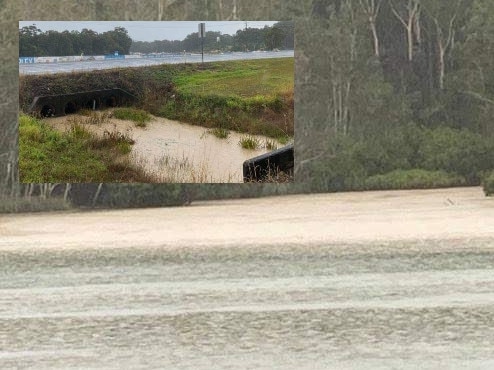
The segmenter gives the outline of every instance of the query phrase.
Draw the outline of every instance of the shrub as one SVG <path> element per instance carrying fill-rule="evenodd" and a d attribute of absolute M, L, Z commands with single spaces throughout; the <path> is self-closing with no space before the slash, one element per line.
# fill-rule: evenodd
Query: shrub
<path fill-rule="evenodd" d="M 147 122 L 151 120 L 150 114 L 143 110 L 132 108 L 118 108 L 114 110 L 113 114 L 115 118 L 125 120 L 130 120 L 135 122 L 137 127 L 145 127 Z"/>
<path fill-rule="evenodd" d="M 443 127 L 427 130 L 424 136 L 424 141 L 420 147 L 423 160 L 421 167 L 431 171 L 438 170 L 443 170 L 452 173 L 456 173 L 464 177 L 471 184 L 480 184 L 480 173 L 492 168 L 494 161 L 494 144 L 491 139 L 483 137 L 479 134 L 466 130 L 460 130 Z"/>
<path fill-rule="evenodd" d="M 224 139 L 228 138 L 228 137 L 230 133 L 227 129 L 221 128 L 218 127 L 208 131 L 210 133 L 217 137 L 217 138 Z"/>
<path fill-rule="evenodd" d="M 487 195 L 485 196 L 490 196 L 494 194 L 494 171 L 491 171 L 484 177 L 483 181 L 483 185 L 484 193 Z"/>
<path fill-rule="evenodd" d="M 464 177 L 455 174 L 451 174 L 444 171 L 429 171 L 421 169 L 413 169 L 409 170 L 397 170 L 381 175 L 375 175 L 367 178 L 364 183 L 364 188 L 367 190 L 405 189 L 420 189 L 427 188 L 448 187 L 465 185 L 466 181 Z"/>
<path fill-rule="evenodd" d="M 240 138 L 239 143 L 239 144 L 242 148 L 247 149 L 253 150 L 258 149 L 261 145 L 260 140 L 252 136 L 247 136 Z"/>

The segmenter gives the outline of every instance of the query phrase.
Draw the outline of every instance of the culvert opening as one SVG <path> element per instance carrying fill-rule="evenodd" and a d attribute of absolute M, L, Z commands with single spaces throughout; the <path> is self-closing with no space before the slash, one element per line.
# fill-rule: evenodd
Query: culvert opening
<path fill-rule="evenodd" d="M 64 112 L 66 113 L 64 114 L 71 114 L 76 113 L 78 109 L 77 104 L 73 101 L 71 101 L 66 104 Z"/>
<path fill-rule="evenodd" d="M 55 116 L 56 112 L 54 106 L 50 105 L 44 105 L 41 110 L 40 113 L 42 117 L 51 117 Z"/>
<path fill-rule="evenodd" d="M 117 105 L 117 100 L 115 96 L 110 96 L 106 101 L 106 106 L 111 107 L 116 107 Z"/>
<path fill-rule="evenodd" d="M 93 98 L 88 101 L 87 102 L 85 107 L 88 109 L 92 110 L 96 110 L 100 108 L 100 103 L 99 99 L 95 98 Z"/>

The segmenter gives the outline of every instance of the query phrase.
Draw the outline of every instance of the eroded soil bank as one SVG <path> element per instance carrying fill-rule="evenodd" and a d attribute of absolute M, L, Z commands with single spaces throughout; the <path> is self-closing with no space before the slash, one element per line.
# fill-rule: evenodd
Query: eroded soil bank
<path fill-rule="evenodd" d="M 154 176 L 157 182 L 199 182 L 204 183 L 243 182 L 242 165 L 245 160 L 270 151 L 265 146 L 266 141 L 274 142 L 274 140 L 266 137 L 249 135 L 256 138 L 261 145 L 259 149 L 253 150 L 243 149 L 239 144 L 239 140 L 248 135 L 231 132 L 227 139 L 220 139 L 211 134 L 208 129 L 159 117 L 153 117 L 152 121 L 147 124 L 145 128 L 135 127 L 133 122 L 112 118 L 104 123 L 93 125 L 83 125 L 95 134 L 102 135 L 106 132 L 118 132 L 128 135 L 135 140 L 131 154 L 134 164 L 139 167 L 144 167 L 148 173 Z M 51 126 L 61 130 L 68 130 L 73 122 L 84 119 L 84 116 L 73 115 L 62 117 L 45 119 Z"/>

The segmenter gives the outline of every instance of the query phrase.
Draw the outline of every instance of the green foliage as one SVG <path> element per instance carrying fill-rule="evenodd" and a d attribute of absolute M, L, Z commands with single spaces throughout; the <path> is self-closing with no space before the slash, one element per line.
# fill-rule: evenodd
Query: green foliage
<path fill-rule="evenodd" d="M 126 29 L 122 27 L 117 27 L 112 31 L 107 31 L 101 34 L 87 29 L 80 31 L 66 31 L 60 32 L 51 30 L 43 32 L 34 25 L 25 27 L 19 30 L 19 57 L 26 57 L 53 56 L 70 56 L 83 54 L 87 56 L 96 55 L 113 54 L 116 50 L 122 55 L 129 54 L 129 50 L 133 40 L 129 37 Z"/>
<path fill-rule="evenodd" d="M 268 26 L 262 29 L 250 28 L 240 30 L 234 35 L 223 34 L 219 32 L 207 31 L 203 43 L 205 52 L 258 50 L 263 49 L 271 50 L 276 49 L 294 49 L 294 26 L 293 21 L 276 22 L 272 27 Z M 132 43 L 131 52 L 152 53 L 156 52 L 177 53 L 182 53 L 185 49 L 189 52 L 201 52 L 201 42 L 196 33 L 188 34 L 184 40 L 180 41 L 158 40 L 151 42 L 145 42 L 139 41 Z"/>
<path fill-rule="evenodd" d="M 444 187 L 462 186 L 466 184 L 466 180 L 461 176 L 453 174 L 450 174 L 444 171 L 429 171 L 421 169 L 413 169 L 409 170 L 397 170 L 381 175 L 375 175 L 366 179 L 364 183 L 364 189 L 369 190 L 407 189 L 420 189 Z"/>
<path fill-rule="evenodd" d="M 217 95 L 225 97 L 253 98 L 262 99 L 261 103 L 273 101 L 278 95 L 293 90 L 294 80 L 294 58 L 274 58 L 272 59 L 248 60 L 210 63 L 205 64 L 205 69 L 199 69 L 195 66 L 190 66 L 174 78 L 174 83 L 178 92 L 208 95 Z"/>
<path fill-rule="evenodd" d="M 490 171 L 487 175 L 486 174 L 483 180 L 483 185 L 484 193 L 488 196 L 492 196 L 494 193 L 494 171 Z"/>
<path fill-rule="evenodd" d="M 290 137 L 286 135 L 284 135 L 276 137 L 277 140 L 280 144 L 285 145 L 289 143 L 291 139 Z"/>
<path fill-rule="evenodd" d="M 130 108 L 116 108 L 113 112 L 114 117 L 118 119 L 135 121 L 137 127 L 145 127 L 147 122 L 151 121 L 151 117 L 149 113 L 145 111 L 140 109 Z"/>
<path fill-rule="evenodd" d="M 175 87 L 175 91 L 172 98 L 168 99 L 157 113 L 162 116 L 208 127 L 217 127 L 236 131 L 269 136 L 274 138 L 293 134 L 294 130 L 293 113 L 293 59 L 289 58 L 223 62 L 206 64 L 203 70 L 192 66 L 178 72 L 172 79 Z"/>
<path fill-rule="evenodd" d="M 211 130 L 209 130 L 209 132 L 218 138 L 223 139 L 229 138 L 228 137 L 230 133 L 228 130 L 221 128 L 218 127 Z"/>
<path fill-rule="evenodd" d="M 420 152 L 423 158 L 422 167 L 429 170 L 444 170 L 451 173 L 456 173 L 466 178 L 469 184 L 479 184 L 481 173 L 494 167 L 494 142 L 480 135 L 467 130 L 458 130 L 440 127 L 441 128 L 426 130 Z"/>
<path fill-rule="evenodd" d="M 347 137 L 339 136 L 334 138 L 328 146 L 327 154 L 316 161 L 310 162 L 310 171 L 308 175 L 304 174 L 300 176 L 306 178 L 311 182 L 311 189 L 318 192 L 323 191 L 334 191 L 353 190 L 360 189 L 366 176 L 366 171 L 363 165 L 359 162 L 358 158 L 355 154 L 359 143 Z"/>
<path fill-rule="evenodd" d="M 494 144 L 491 139 L 468 131 L 441 127 L 433 129 L 424 128 L 414 125 L 397 128 L 386 135 L 368 137 L 360 140 L 339 136 L 332 139 L 326 151 L 326 155 L 310 163 L 310 167 L 306 176 L 310 179 L 313 189 L 319 191 L 328 191 L 405 188 L 418 188 L 465 185 L 478 185 L 483 174 L 494 168 Z"/>
<path fill-rule="evenodd" d="M 69 135 L 58 133 L 41 122 L 29 116 L 21 115 L 19 123 L 19 163 L 20 181 L 25 182 L 39 183 L 46 182 L 64 182 L 93 181 L 99 177 L 103 177 L 106 169 L 104 163 L 82 143 L 81 138 L 85 136 L 80 129 L 73 130 Z"/>
<path fill-rule="evenodd" d="M 116 162 L 122 154 L 129 154 L 133 142 L 131 138 L 118 132 L 109 132 L 102 138 L 93 137 L 89 131 L 82 124 L 75 122 L 69 132 L 64 134 L 52 129 L 41 121 L 29 116 L 21 114 L 19 121 L 19 170 L 21 182 L 35 183 L 56 182 L 68 183 L 73 182 L 150 181 L 139 169 L 135 169 L 127 162 Z"/>
<path fill-rule="evenodd" d="M 245 149 L 255 150 L 259 148 L 261 144 L 260 140 L 255 137 L 251 136 L 245 136 L 240 138 L 239 143 L 240 146 Z"/>

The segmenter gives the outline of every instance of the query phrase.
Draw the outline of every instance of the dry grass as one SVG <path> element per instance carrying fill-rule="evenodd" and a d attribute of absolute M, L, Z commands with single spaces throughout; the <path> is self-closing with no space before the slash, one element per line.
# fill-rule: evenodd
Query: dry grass
<path fill-rule="evenodd" d="M 156 170 L 148 170 L 149 166 L 149 159 L 143 157 L 133 153 L 131 156 L 131 160 L 134 165 L 144 169 L 151 180 L 150 182 L 159 183 L 207 183 L 224 182 L 229 183 L 236 182 L 233 175 L 230 174 L 225 181 L 220 181 L 212 176 L 207 161 L 205 160 L 198 164 L 193 163 L 183 154 L 181 158 L 176 158 L 166 154 L 155 160 L 154 165 L 160 169 Z"/>

